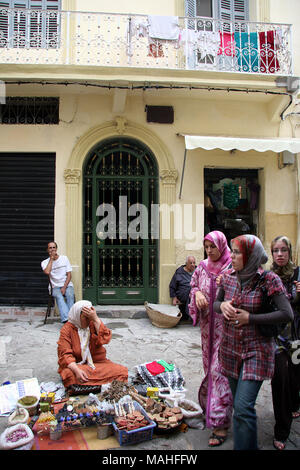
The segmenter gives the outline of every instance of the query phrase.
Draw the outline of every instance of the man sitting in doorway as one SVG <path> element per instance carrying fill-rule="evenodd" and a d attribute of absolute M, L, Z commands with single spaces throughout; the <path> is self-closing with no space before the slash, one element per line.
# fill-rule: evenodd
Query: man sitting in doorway
<path fill-rule="evenodd" d="M 186 264 L 179 267 L 175 272 L 173 276 L 169 285 L 170 296 L 172 300 L 173 305 L 178 305 L 179 308 L 182 314 L 182 320 L 190 319 L 188 312 L 189 297 L 190 291 L 190 286 L 191 278 L 196 266 L 196 260 L 194 256 L 188 256 L 186 259 Z"/>
<path fill-rule="evenodd" d="M 53 241 L 48 243 L 47 252 L 48 250 L 49 257 L 41 262 L 41 266 L 45 274 L 48 275 L 52 288 L 52 296 L 55 298 L 60 315 L 62 324 L 68 322 L 68 313 L 75 300 L 73 284 L 71 280 L 71 274 L 72 268 L 68 258 L 64 255 L 59 255 L 57 252 L 57 243 Z M 49 289 L 50 291 L 50 284 Z"/>

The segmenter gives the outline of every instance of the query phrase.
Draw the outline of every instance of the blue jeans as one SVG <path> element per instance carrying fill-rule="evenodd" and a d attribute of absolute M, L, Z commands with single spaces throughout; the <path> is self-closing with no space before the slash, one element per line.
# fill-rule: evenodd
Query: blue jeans
<path fill-rule="evenodd" d="M 242 380 L 242 367 L 240 373 L 238 380 L 228 376 L 229 383 L 233 396 L 233 410 L 234 408 L 233 421 L 234 450 L 258 450 L 257 439 L 257 421 L 255 408 L 255 404 L 262 382 L 263 381 L 249 380 Z"/>
<path fill-rule="evenodd" d="M 68 319 L 68 313 L 75 301 L 74 290 L 73 286 L 68 286 L 65 293 L 64 297 L 61 292 L 61 288 L 57 287 L 54 287 L 52 291 L 52 296 L 55 298 L 60 315 L 61 319 L 61 322 L 66 322 Z"/>

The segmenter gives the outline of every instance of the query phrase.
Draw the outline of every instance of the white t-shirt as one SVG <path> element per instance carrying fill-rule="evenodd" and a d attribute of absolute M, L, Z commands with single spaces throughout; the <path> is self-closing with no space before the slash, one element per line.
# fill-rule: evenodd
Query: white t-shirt
<path fill-rule="evenodd" d="M 59 255 L 58 259 L 53 261 L 50 276 L 52 287 L 63 287 L 67 277 L 67 273 L 72 271 L 71 265 L 67 256 L 63 255 Z M 50 257 L 41 262 L 41 266 L 43 270 L 46 268 L 50 260 Z M 70 280 L 68 286 L 73 286 L 73 284 Z"/>

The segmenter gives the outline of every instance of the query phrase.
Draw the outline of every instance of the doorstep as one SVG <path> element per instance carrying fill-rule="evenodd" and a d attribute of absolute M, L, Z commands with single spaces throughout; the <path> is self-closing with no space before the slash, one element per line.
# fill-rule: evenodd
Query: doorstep
<path fill-rule="evenodd" d="M 98 315 L 103 318 L 127 318 L 132 319 L 147 318 L 147 314 L 144 305 L 96 305 L 95 308 Z M 0 319 L 22 320 L 22 319 L 31 321 L 35 319 L 40 319 L 45 317 L 47 306 L 33 307 L 7 306 L 0 306 Z M 53 309 L 50 317 L 48 317 L 47 322 L 60 321 L 59 316 L 55 313 L 53 316 Z"/>

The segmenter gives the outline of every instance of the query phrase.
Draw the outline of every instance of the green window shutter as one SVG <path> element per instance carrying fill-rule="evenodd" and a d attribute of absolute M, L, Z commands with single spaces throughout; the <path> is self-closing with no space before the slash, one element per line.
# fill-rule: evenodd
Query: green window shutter
<path fill-rule="evenodd" d="M 226 21 L 249 21 L 249 0 L 219 0 L 216 5 L 217 17 Z"/>
<path fill-rule="evenodd" d="M 10 2 L 8 1 L 0 1 L 0 47 L 5 47 L 7 43 L 8 37 L 8 31 L 9 23 L 8 16 L 5 12 L 5 8 L 6 9 L 10 7 Z"/>
<path fill-rule="evenodd" d="M 6 47 L 8 40 L 11 47 L 56 47 L 58 43 L 59 30 L 60 24 L 58 14 L 45 15 L 28 13 L 16 10 L 42 10 L 61 11 L 61 0 L 7 0 L 5 1 L 0 1 L 0 47 Z M 13 9 L 13 11 L 7 13 L 4 9 Z"/>
<path fill-rule="evenodd" d="M 234 20 L 237 21 L 249 21 L 249 0 L 235 0 L 233 1 L 234 5 Z"/>
<path fill-rule="evenodd" d="M 196 15 L 196 0 L 185 0 L 185 16 L 188 17 L 195 17 Z"/>

